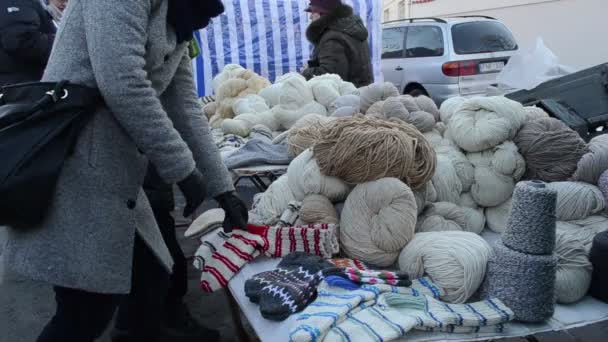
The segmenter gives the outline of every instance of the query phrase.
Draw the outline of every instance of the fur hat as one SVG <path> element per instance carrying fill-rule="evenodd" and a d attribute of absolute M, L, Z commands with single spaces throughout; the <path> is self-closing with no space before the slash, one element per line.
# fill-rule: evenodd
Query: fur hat
<path fill-rule="evenodd" d="M 304 11 L 314 13 L 327 14 L 332 12 L 342 4 L 341 0 L 311 0 L 309 6 Z"/>

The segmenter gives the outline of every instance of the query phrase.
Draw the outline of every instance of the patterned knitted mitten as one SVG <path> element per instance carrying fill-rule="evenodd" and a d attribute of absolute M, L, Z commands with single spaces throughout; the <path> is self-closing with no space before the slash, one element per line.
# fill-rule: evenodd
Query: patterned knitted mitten
<path fill-rule="evenodd" d="M 202 271 L 200 287 L 204 292 L 213 292 L 227 286 L 229 281 L 245 264 L 253 260 L 260 254 L 259 250 L 263 242 L 259 236 L 242 231 L 236 231 L 232 233 L 224 233 L 221 228 L 201 238 L 202 243 L 196 252 L 193 263 L 195 268 Z"/>
<path fill-rule="evenodd" d="M 342 268 L 337 267 L 329 269 L 323 270 L 323 275 L 327 277 L 333 275 L 348 279 L 357 284 L 369 284 L 373 285 L 378 284 L 386 284 L 396 286 L 401 286 L 406 287 L 411 285 L 411 282 L 407 273 L 381 270 L 360 270 L 349 267 L 344 267 Z"/>
<path fill-rule="evenodd" d="M 369 270 L 369 267 L 363 262 L 358 260 L 345 258 L 335 258 L 328 261 L 335 265 L 333 266 L 340 267 L 347 267 L 356 269 L 361 270 Z"/>
<path fill-rule="evenodd" d="M 321 280 L 321 270 L 332 265 L 317 256 L 311 256 L 304 253 L 294 253 L 284 258 L 275 270 L 261 273 L 246 281 L 245 286 L 245 292 L 251 301 L 260 305 L 260 311 L 263 317 L 270 320 L 281 321 L 287 318 L 292 314 L 303 310 L 314 298 L 317 287 Z"/>
<path fill-rule="evenodd" d="M 264 242 L 264 254 L 268 256 L 277 258 L 285 256 L 295 252 L 304 252 L 308 254 L 323 256 L 325 258 L 329 258 L 333 255 L 339 252 L 339 244 L 335 233 L 336 225 L 323 224 L 294 227 L 275 227 L 248 225 L 249 232 L 260 236 Z"/>

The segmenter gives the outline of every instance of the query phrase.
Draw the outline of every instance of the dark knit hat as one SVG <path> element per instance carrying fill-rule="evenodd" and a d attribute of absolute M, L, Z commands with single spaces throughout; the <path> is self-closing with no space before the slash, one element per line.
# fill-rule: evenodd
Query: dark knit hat
<path fill-rule="evenodd" d="M 311 0 L 309 5 L 305 11 L 314 13 L 327 14 L 332 12 L 342 4 L 341 0 Z"/>

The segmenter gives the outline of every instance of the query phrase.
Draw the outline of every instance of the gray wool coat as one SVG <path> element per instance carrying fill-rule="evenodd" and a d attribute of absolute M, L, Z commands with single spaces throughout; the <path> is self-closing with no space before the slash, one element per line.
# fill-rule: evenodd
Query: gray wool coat
<path fill-rule="evenodd" d="M 30 232 L 10 230 L 4 258 L 9 268 L 28 277 L 61 286 L 100 293 L 122 294 L 130 292 L 132 258 L 135 234 L 139 234 L 169 271 L 172 266 L 172 259 L 163 241 L 142 187 L 149 160 L 156 167 L 161 177 L 170 185 L 185 178 L 197 167 L 208 178 L 207 195 L 214 196 L 233 189 L 231 179 L 212 140 L 207 121 L 203 114 L 195 92 L 186 43 L 177 44 L 174 33 L 166 21 L 168 0 L 71 0 L 64 15 L 43 81 L 67 80 L 100 89 L 106 103 L 99 106 L 81 134 L 74 153 L 66 162 L 60 176 L 49 214 L 41 227 Z"/>

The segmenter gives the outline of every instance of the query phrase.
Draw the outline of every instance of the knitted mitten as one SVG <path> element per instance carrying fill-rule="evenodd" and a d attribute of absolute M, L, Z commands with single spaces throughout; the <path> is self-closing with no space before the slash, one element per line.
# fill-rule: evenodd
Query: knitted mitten
<path fill-rule="evenodd" d="M 302 310 L 311 302 L 314 297 L 317 286 L 322 279 L 320 271 L 325 268 L 332 266 L 318 256 L 311 256 L 304 253 L 294 253 L 284 258 L 275 270 L 261 273 L 246 281 L 245 286 L 245 292 L 251 301 L 260 305 L 260 311 L 263 317 L 270 320 L 281 321 L 293 314 Z"/>
<path fill-rule="evenodd" d="M 319 255 L 328 258 L 339 251 L 339 244 L 334 232 L 336 225 L 320 224 L 296 227 L 273 227 L 249 225 L 248 230 L 249 232 L 260 236 L 264 242 L 264 254 L 270 257 L 283 257 L 294 252 L 303 252 L 314 255 Z"/>
<path fill-rule="evenodd" d="M 409 294 L 388 293 L 381 296 L 377 305 L 349 315 L 342 323 L 330 330 L 324 341 L 351 341 L 355 336 L 357 341 L 388 341 L 400 338 L 413 328 L 425 330 L 431 329 L 438 330 L 444 330 L 449 332 L 478 330 L 482 327 L 500 325 L 513 319 L 514 313 L 498 300 L 485 301 L 469 304 L 447 304 L 426 296 L 416 296 Z"/>
<path fill-rule="evenodd" d="M 193 263 L 195 268 L 202 271 L 201 280 L 201 289 L 206 292 L 213 292 L 219 289 L 226 287 L 231 278 L 247 263 L 253 260 L 260 254 L 259 249 L 262 244 L 262 240 L 259 236 L 242 231 L 236 231 L 232 233 L 225 233 L 219 229 L 201 238 L 202 243 L 196 252 Z"/>
<path fill-rule="evenodd" d="M 354 268 L 360 270 L 367 270 L 370 268 L 363 262 L 358 260 L 345 258 L 336 258 L 328 260 L 337 267 L 345 267 Z"/>
<path fill-rule="evenodd" d="M 328 276 L 333 275 L 342 277 L 358 284 L 386 284 L 396 286 L 402 286 L 406 287 L 411 285 L 411 282 L 407 273 L 379 270 L 360 270 L 349 267 L 344 267 L 342 268 L 336 267 L 322 271 L 324 276 Z"/>
<path fill-rule="evenodd" d="M 317 297 L 303 312 L 296 317 L 297 323 L 290 331 L 290 341 L 298 342 L 321 341 L 330 329 L 345 320 L 348 315 L 362 310 L 358 307 L 364 303 L 365 307 L 373 305 L 382 293 L 404 293 L 419 296 L 423 294 L 437 298 L 445 293 L 427 278 L 421 278 L 412 281 L 411 287 L 396 287 L 388 285 L 364 285 L 356 290 L 350 290 L 343 288 L 330 286 L 325 280 L 319 285 Z"/>

